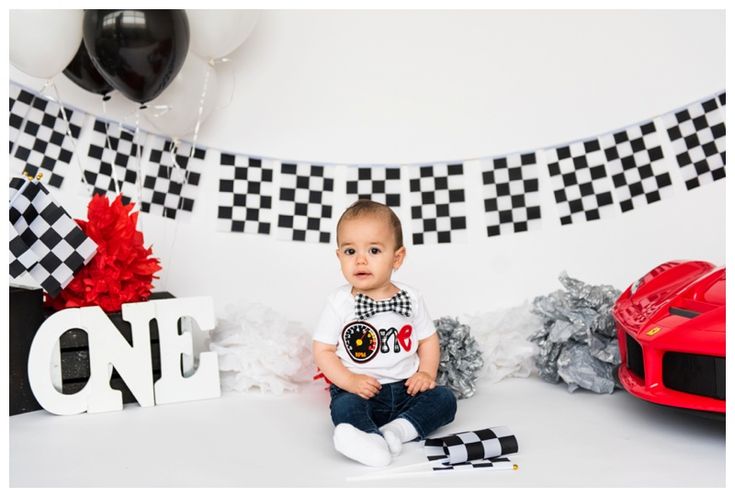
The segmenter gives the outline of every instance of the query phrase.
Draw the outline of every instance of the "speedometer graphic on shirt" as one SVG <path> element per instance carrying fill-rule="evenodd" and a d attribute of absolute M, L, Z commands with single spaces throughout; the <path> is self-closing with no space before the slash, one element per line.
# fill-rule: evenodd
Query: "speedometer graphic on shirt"
<path fill-rule="evenodd" d="M 350 357 L 354 362 L 361 363 L 367 362 L 374 358 L 380 349 L 380 335 L 373 326 L 366 322 L 359 321 L 350 323 L 343 329 L 342 336 L 343 343 L 346 351 Z"/>

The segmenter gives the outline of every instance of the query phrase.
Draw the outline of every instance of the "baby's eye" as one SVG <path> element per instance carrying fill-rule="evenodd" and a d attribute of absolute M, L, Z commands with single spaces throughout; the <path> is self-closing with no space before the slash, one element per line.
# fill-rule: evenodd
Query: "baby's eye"
<path fill-rule="evenodd" d="M 353 248 L 348 248 L 344 250 L 344 254 L 349 255 L 354 255 L 355 251 Z"/>
<path fill-rule="evenodd" d="M 375 255 L 379 254 L 381 252 L 379 248 L 375 247 L 371 247 L 373 248 L 370 248 L 370 254 Z"/>

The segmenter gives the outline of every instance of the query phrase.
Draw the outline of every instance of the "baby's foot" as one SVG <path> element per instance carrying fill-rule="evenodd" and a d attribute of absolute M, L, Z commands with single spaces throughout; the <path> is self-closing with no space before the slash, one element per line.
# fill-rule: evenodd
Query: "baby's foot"
<path fill-rule="evenodd" d="M 335 427 L 333 439 L 336 450 L 347 457 L 369 466 L 387 466 L 391 461 L 391 452 L 384 438 L 378 434 L 364 432 L 347 423 L 341 423 Z"/>
<path fill-rule="evenodd" d="M 403 444 L 396 434 L 390 430 L 384 430 L 380 429 L 392 455 L 395 456 L 399 455 L 401 452 Z"/>

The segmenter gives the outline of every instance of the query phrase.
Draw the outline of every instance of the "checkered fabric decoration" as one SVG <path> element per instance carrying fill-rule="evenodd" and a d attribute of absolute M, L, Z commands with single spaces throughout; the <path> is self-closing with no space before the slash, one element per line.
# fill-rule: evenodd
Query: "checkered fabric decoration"
<path fill-rule="evenodd" d="M 127 204 L 133 199 L 137 199 L 138 195 L 137 185 L 139 161 L 142 165 L 142 157 L 136 158 L 140 152 L 140 147 L 139 143 L 143 143 L 147 137 L 146 133 L 138 132 L 142 136 L 135 137 L 133 132 L 116 123 L 108 123 L 100 119 L 96 119 L 92 130 L 87 159 L 84 164 L 84 177 L 91 188 L 90 195 L 96 194 L 116 196 L 115 179 L 122 195 L 123 204 Z"/>
<path fill-rule="evenodd" d="M 535 152 L 491 159 L 491 168 L 482 168 L 482 195 L 484 206 L 487 231 L 487 236 L 491 237 L 510 232 L 524 232 L 540 224 L 541 214 L 539 193 L 538 168 Z"/>
<path fill-rule="evenodd" d="M 346 191 L 349 203 L 350 204 L 359 199 L 368 199 L 382 203 L 392 208 L 396 208 L 400 207 L 401 190 L 400 171 L 400 167 L 348 167 L 347 172 Z"/>
<path fill-rule="evenodd" d="M 218 201 L 218 230 L 223 231 L 270 235 L 273 221 L 274 172 L 272 168 L 265 165 L 261 159 L 225 153 L 220 154 L 220 175 Z"/>
<path fill-rule="evenodd" d="M 429 243 L 449 243 L 455 241 L 462 241 L 466 235 L 466 227 L 464 179 L 464 164 L 446 164 L 418 166 L 409 169 L 412 240 L 415 245 Z"/>
<path fill-rule="evenodd" d="M 57 204 L 44 186 L 35 180 L 23 185 L 16 180 L 11 182 L 9 198 L 13 201 L 9 207 L 9 220 L 15 233 L 11 238 L 11 252 L 17 251 L 16 259 L 21 266 L 28 268 L 31 275 L 50 296 L 55 297 L 72 280 L 74 273 L 90 260 L 96 252 L 97 246 L 91 238 L 87 237 L 78 225 L 61 206 Z M 18 238 L 25 248 L 16 241 L 14 248 L 12 243 L 14 238 Z M 26 254 L 29 249 L 33 254 Z M 11 268 L 13 263 L 11 254 Z"/>
<path fill-rule="evenodd" d="M 603 136 L 599 140 L 607 161 L 607 172 L 613 180 L 617 200 L 623 213 L 636 207 L 656 202 L 671 192 L 672 181 L 668 172 L 658 133 L 654 121 L 640 124 L 621 131 Z"/>
<path fill-rule="evenodd" d="M 691 190 L 704 184 L 716 181 L 725 177 L 725 168 L 726 130 L 723 111 L 718 106 L 718 99 L 714 97 L 691 105 L 684 109 L 667 114 L 661 117 L 672 144 L 678 165 L 687 189 Z"/>
<path fill-rule="evenodd" d="M 148 173 L 145 177 L 143 183 L 143 196 L 140 207 L 143 212 L 155 214 L 172 219 L 180 219 L 183 214 L 189 214 L 193 211 L 197 188 L 200 182 L 203 163 L 207 152 L 201 148 L 195 148 L 192 154 L 192 143 L 179 143 L 177 147 L 172 141 L 159 136 L 153 136 L 148 147 L 150 151 L 147 169 Z"/>
<path fill-rule="evenodd" d="M 333 219 L 334 193 L 334 167 L 299 163 L 281 163 L 278 226 L 278 239 L 285 240 L 330 243 L 331 239 L 331 226 Z"/>
<path fill-rule="evenodd" d="M 507 457 L 498 457 L 496 458 L 491 458 L 474 461 L 469 461 L 462 463 L 455 464 L 443 463 L 439 463 L 435 466 L 431 467 L 433 471 L 444 471 L 448 470 L 452 471 L 471 470 L 510 470 L 515 469 L 515 465 Z"/>
<path fill-rule="evenodd" d="M 407 317 L 411 317 L 411 303 L 409 295 L 405 290 L 402 290 L 390 298 L 383 300 L 375 300 L 365 295 L 360 293 L 355 296 L 355 312 L 357 320 L 363 320 L 381 312 L 394 312 Z"/>
<path fill-rule="evenodd" d="M 611 191 L 612 186 L 605 170 L 605 158 L 598 139 L 594 139 L 586 141 L 573 143 L 565 146 L 546 150 L 547 163 L 557 207 L 562 225 L 570 224 L 575 221 L 589 221 L 599 219 L 613 211 L 613 199 Z"/>
<path fill-rule="evenodd" d="M 59 189 L 63 182 L 67 166 L 71 162 L 74 151 L 74 144 L 67 134 L 68 129 L 75 141 L 78 139 L 87 117 L 83 112 L 64 107 L 69 122 L 68 126 L 60 106 L 56 103 L 11 84 L 10 89 L 10 151 L 15 145 L 15 151 L 11 158 L 13 170 L 34 176 L 43 171 L 43 183 Z M 20 129 L 25 116 L 26 121 L 22 131 Z"/>
<path fill-rule="evenodd" d="M 494 462 L 497 458 L 518 452 L 518 445 L 516 437 L 511 433 L 509 427 L 501 426 L 474 431 L 464 432 L 438 438 L 430 438 L 425 440 L 424 450 L 428 460 L 447 466 L 452 466 L 474 462 L 474 464 L 485 464 L 489 462 Z"/>

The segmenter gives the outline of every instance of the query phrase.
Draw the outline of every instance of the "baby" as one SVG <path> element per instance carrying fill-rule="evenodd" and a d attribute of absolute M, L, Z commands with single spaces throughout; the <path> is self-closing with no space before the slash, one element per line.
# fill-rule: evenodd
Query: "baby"
<path fill-rule="evenodd" d="M 456 410 L 456 400 L 451 390 L 435 383 L 440 357 L 439 340 L 420 294 L 410 287 L 391 280 L 392 272 L 401 266 L 405 257 L 400 220 L 388 206 L 368 200 L 358 200 L 344 212 L 337 225 L 337 254 L 342 272 L 348 283 L 334 291 L 329 297 L 313 336 L 313 350 L 316 364 L 330 382 L 331 416 L 335 427 L 333 439 L 336 450 L 350 458 L 370 466 L 384 466 L 389 464 L 393 455 L 398 455 L 404 442 L 423 439 L 430 433 L 453 420 Z"/>

